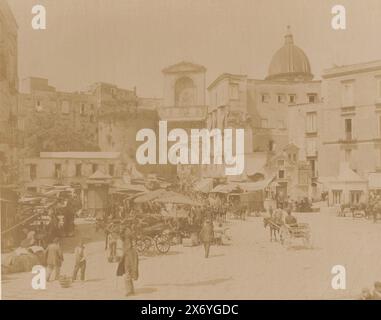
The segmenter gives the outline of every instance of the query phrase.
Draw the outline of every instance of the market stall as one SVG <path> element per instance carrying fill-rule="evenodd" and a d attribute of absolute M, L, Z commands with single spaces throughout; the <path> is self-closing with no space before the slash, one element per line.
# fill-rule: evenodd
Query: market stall
<path fill-rule="evenodd" d="M 110 184 L 112 177 L 98 170 L 93 175 L 88 178 L 87 183 L 87 194 L 86 198 L 87 208 L 90 214 L 91 215 L 99 219 L 103 219 L 109 206 L 108 199 Z"/>

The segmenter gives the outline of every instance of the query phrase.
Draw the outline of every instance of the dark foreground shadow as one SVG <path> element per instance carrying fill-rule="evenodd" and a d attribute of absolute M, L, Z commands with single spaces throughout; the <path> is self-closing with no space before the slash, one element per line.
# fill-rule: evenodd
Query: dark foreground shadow
<path fill-rule="evenodd" d="M 210 254 L 208 259 L 213 258 L 215 258 L 225 256 L 225 254 L 211 254 L 211 256 Z"/>
<path fill-rule="evenodd" d="M 315 247 L 310 247 L 302 245 L 292 245 L 287 248 L 287 250 L 302 251 L 302 250 L 306 251 L 321 250 L 321 248 Z"/>
<path fill-rule="evenodd" d="M 98 282 L 105 280 L 105 278 L 95 278 L 93 279 L 88 279 L 84 281 L 85 283 Z"/>
<path fill-rule="evenodd" d="M 156 288 L 148 287 L 144 287 L 142 288 L 137 288 L 135 289 L 135 293 L 136 295 L 143 294 L 150 294 L 156 292 L 157 290 Z"/>
<path fill-rule="evenodd" d="M 228 277 L 230 278 L 220 278 L 202 281 L 185 283 L 177 283 L 173 284 L 169 283 L 155 284 L 148 284 L 151 286 L 169 286 L 188 287 L 193 287 L 210 285 L 214 285 L 228 281 L 232 280 L 232 277 Z"/>
<path fill-rule="evenodd" d="M 148 258 L 156 257 L 171 256 L 180 254 L 182 252 L 176 251 L 170 251 L 166 253 L 162 254 L 155 251 L 150 251 L 139 254 L 139 258 L 142 257 Z"/>

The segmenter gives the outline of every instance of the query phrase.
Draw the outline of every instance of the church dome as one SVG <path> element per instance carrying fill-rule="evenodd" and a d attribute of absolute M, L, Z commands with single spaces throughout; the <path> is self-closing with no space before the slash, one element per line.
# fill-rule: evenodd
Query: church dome
<path fill-rule="evenodd" d="M 312 80 L 313 76 L 311 72 L 310 64 L 307 56 L 302 49 L 294 45 L 293 37 L 290 31 L 290 29 L 288 26 L 288 31 L 285 37 L 285 43 L 273 56 L 270 64 L 268 77 L 265 79 L 270 80 L 298 81 Z"/>

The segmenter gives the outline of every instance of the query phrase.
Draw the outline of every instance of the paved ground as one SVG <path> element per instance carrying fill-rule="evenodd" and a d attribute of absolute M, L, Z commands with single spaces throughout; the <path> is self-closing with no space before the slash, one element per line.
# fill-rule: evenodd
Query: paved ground
<path fill-rule="evenodd" d="M 297 214 L 299 222 L 307 222 L 311 225 L 313 237 L 313 249 L 305 249 L 296 242 L 294 247 L 288 249 L 279 244 L 269 242 L 269 231 L 264 229 L 261 218 L 251 218 L 246 221 L 232 221 L 230 225 L 233 242 L 231 246 L 212 247 L 210 259 L 203 259 L 203 249 L 199 247 L 185 248 L 181 246 L 174 246 L 168 254 L 163 256 L 140 257 L 140 278 L 136 283 L 136 296 L 127 299 L 349 299 L 356 298 L 363 287 L 371 287 L 376 278 L 381 280 L 381 223 L 375 224 L 369 221 L 335 217 L 330 214 Z M 14 274 L 3 277 L 2 287 L 3 299 L 124 299 L 124 280 L 115 276 L 116 264 L 107 263 L 102 241 L 95 241 L 88 244 L 89 257 L 88 262 L 87 281 L 75 283 L 68 289 L 61 288 L 57 282 L 50 283 L 45 291 L 36 291 L 31 288 L 32 273 Z M 347 289 L 338 291 L 331 288 L 331 267 L 338 264 L 345 266 L 347 275 Z M 62 273 L 71 274 L 73 253 L 66 253 Z M 87 231 L 82 233 L 91 234 Z"/>

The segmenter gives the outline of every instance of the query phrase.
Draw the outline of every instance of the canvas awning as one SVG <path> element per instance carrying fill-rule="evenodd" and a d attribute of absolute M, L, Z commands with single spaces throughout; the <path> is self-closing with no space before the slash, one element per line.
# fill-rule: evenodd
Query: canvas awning
<path fill-rule="evenodd" d="M 112 177 L 110 175 L 106 174 L 99 170 L 97 170 L 94 174 L 89 177 L 88 179 L 112 179 Z"/>
<path fill-rule="evenodd" d="M 210 192 L 215 193 L 229 193 L 233 191 L 237 186 L 237 184 L 220 184 L 222 185 L 218 185 Z"/>
<path fill-rule="evenodd" d="M 182 204 L 196 206 L 200 206 L 201 204 L 193 200 L 190 197 L 171 191 L 163 194 L 158 198 L 154 201 L 157 202 L 165 203 Z"/>
<path fill-rule="evenodd" d="M 149 192 L 148 192 L 134 199 L 134 202 L 137 203 L 142 203 L 150 201 L 152 201 L 163 195 L 163 194 L 167 192 L 163 189 L 160 189 Z"/>
<path fill-rule="evenodd" d="M 359 175 L 350 168 L 349 163 L 345 162 L 341 163 L 340 164 L 339 170 L 339 174 L 336 178 L 334 182 L 366 182 L 366 180 Z"/>
<path fill-rule="evenodd" d="M 96 171 L 96 172 L 87 179 L 87 183 L 90 184 L 109 184 L 112 179 L 112 178 L 110 175 L 106 174 L 99 170 Z"/>
<path fill-rule="evenodd" d="M 194 190 L 200 192 L 206 193 L 210 192 L 213 188 L 213 179 L 209 179 L 211 178 L 207 179 L 203 179 L 197 182 L 194 186 Z"/>
<path fill-rule="evenodd" d="M 222 184 L 215 187 L 211 192 L 216 193 L 228 193 L 232 192 L 236 189 L 238 188 L 245 192 L 251 192 L 256 191 L 263 190 L 269 186 L 272 182 L 274 180 L 275 176 L 273 176 L 273 177 L 259 181 L 255 182 L 238 182 L 226 184 Z"/>
<path fill-rule="evenodd" d="M 148 188 L 147 190 L 144 185 L 138 185 L 127 183 L 121 183 L 114 186 L 112 187 L 116 190 L 114 191 L 127 192 L 137 192 L 135 193 L 144 192 L 148 192 Z"/>
<path fill-rule="evenodd" d="M 250 192 L 263 190 L 269 186 L 274 179 L 275 177 L 274 175 L 273 177 L 259 181 L 255 182 L 251 182 L 241 183 L 238 184 L 240 188 L 247 192 Z"/>

